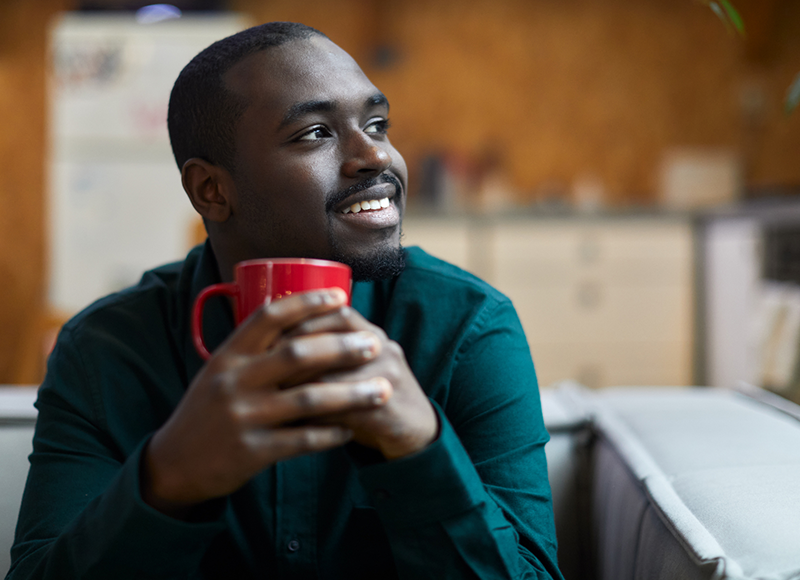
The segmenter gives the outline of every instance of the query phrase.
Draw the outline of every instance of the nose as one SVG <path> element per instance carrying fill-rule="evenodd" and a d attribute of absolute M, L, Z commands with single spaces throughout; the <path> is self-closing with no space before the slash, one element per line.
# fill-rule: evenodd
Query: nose
<path fill-rule="evenodd" d="M 392 158 L 382 142 L 376 140 L 373 136 L 359 130 L 353 132 L 348 138 L 342 168 L 344 175 L 348 177 L 362 177 L 372 174 L 380 174 L 392 165 Z"/>

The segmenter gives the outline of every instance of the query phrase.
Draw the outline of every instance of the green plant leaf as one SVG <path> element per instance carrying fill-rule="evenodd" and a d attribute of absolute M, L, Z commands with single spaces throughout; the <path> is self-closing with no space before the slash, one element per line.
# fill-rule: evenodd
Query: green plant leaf
<path fill-rule="evenodd" d="M 733 5 L 727 0 L 720 0 L 723 7 L 730 21 L 733 25 L 740 35 L 745 36 L 745 31 L 744 22 L 740 15 Z"/>
<path fill-rule="evenodd" d="M 712 1 L 707 4 L 715 14 L 716 14 L 726 27 L 729 32 L 734 31 L 724 11 L 716 1 Z"/>
<path fill-rule="evenodd" d="M 737 10 L 729 0 L 697 0 L 711 9 L 725 26 L 729 33 L 737 33 L 741 36 L 745 36 L 745 30 L 744 21 Z"/>
<path fill-rule="evenodd" d="M 800 104 L 800 73 L 798 73 L 787 92 L 784 108 L 787 115 L 791 114 L 794 109 Z"/>

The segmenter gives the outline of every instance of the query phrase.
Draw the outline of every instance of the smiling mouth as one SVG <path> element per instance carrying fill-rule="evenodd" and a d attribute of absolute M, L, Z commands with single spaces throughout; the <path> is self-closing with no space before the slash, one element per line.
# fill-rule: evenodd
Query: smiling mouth
<path fill-rule="evenodd" d="M 388 197 L 383 197 L 385 198 L 368 200 L 357 202 L 343 209 L 340 213 L 344 214 L 365 212 L 381 210 L 390 206 L 390 202 Z"/>

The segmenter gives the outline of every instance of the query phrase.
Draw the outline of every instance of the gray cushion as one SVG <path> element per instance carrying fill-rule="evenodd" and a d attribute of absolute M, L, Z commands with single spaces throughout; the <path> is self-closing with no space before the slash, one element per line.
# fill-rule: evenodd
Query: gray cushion
<path fill-rule="evenodd" d="M 32 450 L 32 439 L 36 414 L 33 404 L 37 389 L 29 387 L 0 387 L 0 576 L 5 576 L 10 566 L 10 549 L 12 544 L 20 503 L 29 466 L 28 457 Z"/>
<path fill-rule="evenodd" d="M 640 525 L 642 541 L 635 554 L 636 579 L 708 577 L 715 572 L 719 578 L 797 579 L 800 575 L 800 423 L 792 416 L 731 391 L 708 389 L 611 389 L 593 398 L 596 430 L 607 443 L 598 448 L 596 475 L 599 484 L 609 476 L 602 469 L 619 469 L 605 455 L 604 446 L 614 450 L 648 499 L 649 508 Z M 637 510 L 639 506 L 635 489 L 594 494 L 598 501 L 605 502 L 612 511 L 616 496 L 625 493 L 628 500 L 621 500 L 616 510 Z M 605 515 L 601 527 L 627 538 L 634 531 L 612 521 L 622 515 L 614 513 Z M 678 564 L 676 548 L 682 548 L 684 563 Z M 616 485 L 624 485 L 624 478 L 615 476 Z M 617 557 L 603 547 L 605 557 Z M 681 573 L 665 571 L 677 566 Z"/>
<path fill-rule="evenodd" d="M 589 416 L 581 410 L 579 402 L 573 398 L 573 393 L 565 384 L 559 389 L 542 389 L 541 394 L 545 423 L 551 437 L 545 448 L 548 464 L 548 474 L 552 492 L 555 521 L 558 539 L 558 559 L 561 570 L 567 580 L 587 577 L 590 571 L 591 557 L 589 546 L 589 525 L 588 508 L 590 484 L 588 466 L 590 429 Z"/>

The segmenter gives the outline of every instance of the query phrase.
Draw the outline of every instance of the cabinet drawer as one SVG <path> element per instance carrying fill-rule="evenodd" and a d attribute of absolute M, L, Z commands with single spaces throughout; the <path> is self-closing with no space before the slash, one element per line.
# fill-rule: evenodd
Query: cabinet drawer
<path fill-rule="evenodd" d="M 599 224 L 571 224 L 542 222 L 514 223 L 496 226 L 493 233 L 493 245 L 494 259 L 493 282 L 501 287 L 513 283 L 531 285 L 557 285 L 575 282 L 579 277 L 590 274 L 606 282 L 632 284 L 663 284 L 686 283 L 690 281 L 693 250 L 690 225 L 681 223 L 659 223 L 604 222 Z"/>
<path fill-rule="evenodd" d="M 647 341 L 630 342 L 622 341 L 611 341 L 600 343 L 593 341 L 560 343 L 556 341 L 531 342 L 531 350 L 540 384 L 545 386 L 564 379 L 575 379 L 590 387 L 656 385 L 682 386 L 691 384 L 692 352 L 691 343 L 678 341 L 661 342 Z"/>
<path fill-rule="evenodd" d="M 691 336 L 693 324 L 691 290 L 686 287 L 631 287 L 598 285 L 589 287 L 545 288 L 530 288 L 519 286 L 507 289 L 507 295 L 512 299 L 527 335 L 531 340 L 590 341 L 624 340 L 629 341 L 649 340 L 664 341 Z"/>

